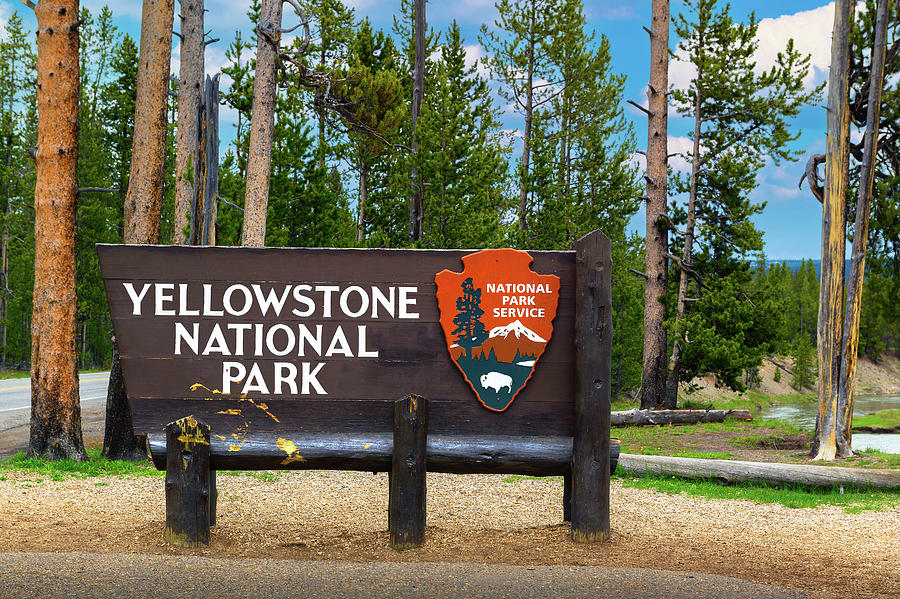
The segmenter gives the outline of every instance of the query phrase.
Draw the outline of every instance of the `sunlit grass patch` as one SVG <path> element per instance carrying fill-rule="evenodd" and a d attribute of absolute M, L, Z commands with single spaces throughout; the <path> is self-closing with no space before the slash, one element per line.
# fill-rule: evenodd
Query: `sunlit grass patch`
<path fill-rule="evenodd" d="M 112 476 L 163 476 L 164 472 L 156 470 L 149 460 L 137 463 L 128 461 L 110 460 L 100 455 L 101 450 L 97 448 L 87 448 L 88 460 L 81 462 L 70 460 L 49 461 L 44 459 L 30 458 L 22 451 L 0 463 L 0 471 L 13 471 L 33 473 L 45 476 L 54 481 L 60 481 L 68 477 L 82 478 L 87 477 Z"/>
<path fill-rule="evenodd" d="M 789 508 L 815 508 L 825 505 L 842 506 L 847 513 L 859 513 L 863 511 L 880 511 L 900 505 L 900 491 L 877 490 L 854 487 L 808 488 L 792 485 L 767 485 L 747 483 L 733 484 L 724 484 L 711 480 L 697 479 L 688 479 L 672 476 L 651 476 L 638 478 L 625 474 L 621 469 L 617 469 L 616 477 L 622 480 L 623 487 L 651 490 L 674 495 L 683 493 L 688 495 L 710 499 L 720 499 L 743 500 L 766 504 L 780 504 Z"/>

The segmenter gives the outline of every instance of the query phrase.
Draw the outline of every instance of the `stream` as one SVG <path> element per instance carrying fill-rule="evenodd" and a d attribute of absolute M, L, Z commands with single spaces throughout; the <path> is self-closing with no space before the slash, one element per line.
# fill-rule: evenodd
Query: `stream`
<path fill-rule="evenodd" d="M 814 430 L 815 426 L 817 407 L 815 402 L 773 406 L 764 408 L 759 412 L 759 417 L 765 419 L 777 419 L 792 422 L 805 429 Z M 852 437 L 852 448 L 857 451 L 871 449 L 900 454 L 900 434 L 882 434 L 854 433 Z M 885 410 L 900 409 L 900 396 L 877 396 L 873 397 L 856 397 L 854 401 L 854 417 L 866 415 Z"/>

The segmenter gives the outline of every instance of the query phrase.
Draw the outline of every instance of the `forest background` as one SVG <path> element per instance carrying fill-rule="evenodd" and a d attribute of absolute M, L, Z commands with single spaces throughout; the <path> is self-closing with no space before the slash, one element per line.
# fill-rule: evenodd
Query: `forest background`
<path fill-rule="evenodd" d="M 386 10 L 374 24 L 336 0 L 310 3 L 314 41 L 304 59 L 311 67 L 348 77 L 345 92 L 356 100 L 351 127 L 347 118 L 313 110 L 312 95 L 288 70 L 279 91 L 266 236 L 269 246 L 409 247 L 408 205 L 414 160 L 425 209 L 418 247 L 568 249 L 575 238 L 598 227 L 613 240 L 614 395 L 633 394 L 641 383 L 644 242 L 638 222 L 645 187 L 637 126 L 645 100 L 615 67 L 617 49 L 601 31 L 594 33 L 580 1 L 497 2 L 492 19 L 470 40 L 456 23 L 430 29 L 422 116 L 417 126 L 418 155 L 410 154 L 413 47 L 410 1 L 391 6 L 392 24 L 383 26 Z M 815 325 L 819 292 L 815 267 L 809 259 L 792 266 L 768 261 L 760 217 L 765 214 L 767 195 L 760 171 L 781 168 L 824 145 L 824 135 L 807 149 L 796 143 L 812 109 L 825 121 L 819 93 L 821 76 L 803 51 L 764 36 L 765 25 L 734 8 L 727 20 L 717 20 L 725 5 L 702 1 L 681 5 L 685 20 L 672 19 L 679 38 L 688 40 L 706 25 L 743 33 L 743 43 L 794 56 L 786 72 L 801 106 L 778 115 L 785 123 L 780 147 L 715 164 L 721 177 L 705 182 L 717 206 L 699 217 L 692 269 L 698 274 L 678 337 L 686 342 L 679 376 L 686 381 L 707 372 L 736 390 L 753 383 L 755 370 L 765 354 L 791 354 L 814 369 Z M 121 242 L 122 210 L 131 155 L 138 45 L 111 10 L 104 8 L 82 14 L 78 216 L 77 229 L 79 353 L 83 368 L 109 365 L 112 331 L 93 245 Z M 28 150 L 35 145 L 33 29 L 14 12 L 6 17 L 0 53 L 0 207 L 2 211 L 2 271 L 0 275 L 0 334 L 2 367 L 29 368 L 34 246 L 34 164 Z M 883 128 L 860 331 L 860 352 L 877 359 L 884 351 L 896 351 L 900 325 L 900 282 L 897 144 L 898 60 L 892 60 L 886 73 Z M 224 49 L 222 108 L 233 128 L 223 120 L 216 243 L 239 246 L 256 41 L 251 24 L 258 22 L 258 3 L 252 2 L 241 30 L 212 32 Z M 693 133 L 670 140 L 670 212 L 673 230 L 683 229 Z M 673 42 L 672 83 L 672 121 L 684 112 L 693 132 L 689 101 L 699 59 Z M 175 240 L 176 81 L 172 82 L 161 242 Z M 853 52 L 860 67 L 868 60 L 872 9 L 860 11 Z M 670 329 L 675 330 L 678 272 L 672 263 L 667 300 Z M 722 76 L 722 105 L 741 95 L 734 78 Z M 722 122 L 714 119 L 699 130 L 702 138 L 714 140 Z M 819 35 L 825 55 L 830 25 L 826 20 Z M 671 254 L 682 255 L 680 236 L 672 234 Z M 859 98 L 865 85 L 861 75 L 850 84 Z M 798 192 L 818 215 L 818 205 L 806 190 Z M 894 16 L 889 47 L 896 44 L 898 19 Z M 530 46 L 536 59 L 529 63 L 522 49 Z M 805 255 L 816 256 L 821 248 L 813 242 Z M 644 35 L 633 21 L 633 37 Z"/>

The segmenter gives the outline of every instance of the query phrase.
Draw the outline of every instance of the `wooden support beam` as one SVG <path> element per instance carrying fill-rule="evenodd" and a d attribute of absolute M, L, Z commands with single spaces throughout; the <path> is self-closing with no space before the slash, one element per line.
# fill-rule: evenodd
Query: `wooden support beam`
<path fill-rule="evenodd" d="M 575 408 L 576 425 L 573 446 L 572 469 L 572 535 L 575 542 L 592 542 L 608 540 L 610 534 L 609 501 L 610 472 L 608 467 L 610 456 L 610 381 L 612 324 L 611 319 L 611 248 L 609 239 L 599 231 L 595 231 L 576 241 L 575 358 L 576 375 Z"/>
<path fill-rule="evenodd" d="M 428 407 L 427 400 L 417 395 L 410 395 L 405 398 L 397 401 L 394 406 L 394 441 L 389 493 L 389 526 L 391 547 L 396 550 L 404 550 L 419 547 L 424 541 L 426 517 L 426 450 Z"/>
<path fill-rule="evenodd" d="M 166 518 L 165 539 L 167 543 L 183 547 L 208 547 L 210 539 L 210 427 L 191 416 L 170 423 L 166 428 L 167 444 L 167 456 L 165 489 L 166 497 Z"/>
<path fill-rule="evenodd" d="M 214 470 L 210 470 L 209 477 L 209 525 L 213 527 L 216 523 L 217 513 L 217 502 L 218 496 L 216 480 L 216 473 Z"/>
<path fill-rule="evenodd" d="M 571 522 L 571 510 L 572 488 L 572 475 L 570 471 L 564 475 L 563 480 L 564 487 L 563 494 L 563 518 L 564 522 Z"/>

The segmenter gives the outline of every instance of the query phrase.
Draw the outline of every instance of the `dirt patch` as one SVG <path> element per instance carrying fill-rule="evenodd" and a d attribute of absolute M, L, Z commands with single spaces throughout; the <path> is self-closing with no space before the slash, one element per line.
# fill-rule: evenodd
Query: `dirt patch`
<path fill-rule="evenodd" d="M 864 356 L 859 359 L 857 369 L 856 394 L 861 395 L 893 395 L 900 394 L 900 358 L 892 355 L 885 355 L 876 362 Z M 758 382 L 754 383 L 753 390 L 768 396 L 785 396 L 796 395 L 801 392 L 791 386 L 793 360 L 788 356 L 775 356 L 765 358 L 758 370 Z M 738 393 L 716 386 L 715 378 L 710 375 L 696 379 L 689 384 L 682 384 L 678 401 L 689 400 L 697 404 L 712 403 L 722 399 L 737 400 L 746 397 Z M 811 387 L 802 389 L 802 393 L 815 393 L 815 382 Z M 774 381 L 776 369 L 780 371 L 779 381 Z"/>
<path fill-rule="evenodd" d="M 428 474 L 428 539 L 421 549 L 398 553 L 388 549 L 387 518 L 387 475 L 343 472 L 286 472 L 269 481 L 247 476 L 218 475 L 219 515 L 208 550 L 183 550 L 164 545 L 164 482 L 162 478 L 97 478 L 54 481 L 30 474 L 5 473 L 0 492 L 5 499 L 0 508 L 0 551 L 188 554 L 221 557 L 261 557 L 304 560 L 466 562 L 529 565 L 554 564 L 641 567 L 717 574 L 807 591 L 811 597 L 893 597 L 900 579 L 895 560 L 900 553 L 900 506 L 883 512 L 844 513 L 840 508 L 794 509 L 745 501 L 709 500 L 622 487 L 621 481 L 612 481 L 612 542 L 583 546 L 570 541 L 569 528 L 562 520 L 562 485 L 560 480 L 476 475 Z"/>

